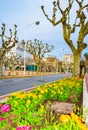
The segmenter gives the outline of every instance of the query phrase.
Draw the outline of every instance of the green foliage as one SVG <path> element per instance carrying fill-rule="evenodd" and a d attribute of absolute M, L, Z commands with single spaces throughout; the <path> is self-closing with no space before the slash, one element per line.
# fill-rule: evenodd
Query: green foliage
<path fill-rule="evenodd" d="M 49 101 L 52 100 L 66 101 L 70 100 L 70 102 L 74 102 L 75 104 L 77 103 L 79 98 L 82 91 L 82 87 L 83 81 L 82 79 L 74 78 L 64 78 L 64 79 L 48 84 L 42 85 L 28 92 L 20 92 L 12 93 L 10 97 L 8 99 L 6 103 L 11 105 L 11 109 L 9 112 L 3 113 L 1 112 L 0 118 L 4 117 L 6 119 L 2 121 L 0 121 L 0 128 L 2 128 L 11 127 L 8 125 L 12 125 L 11 129 L 13 130 L 19 126 L 22 126 L 31 125 L 33 130 L 44 130 L 46 129 L 51 130 L 55 130 L 59 129 L 64 130 L 69 130 L 69 127 L 74 130 L 76 129 L 81 130 L 79 127 L 80 126 L 71 119 L 69 123 L 68 122 L 64 124 L 58 120 L 60 119 L 55 120 L 55 116 L 53 112 L 50 109 L 51 102 Z M 79 110 L 79 106 L 75 105 L 74 108 L 74 113 L 78 114 L 79 116 L 82 114 L 80 108 Z M 8 122 L 9 120 L 7 119 L 10 119 L 10 122 Z M 49 102 L 44 102 L 47 101 Z M 70 127 L 69 125 L 70 123 Z"/>

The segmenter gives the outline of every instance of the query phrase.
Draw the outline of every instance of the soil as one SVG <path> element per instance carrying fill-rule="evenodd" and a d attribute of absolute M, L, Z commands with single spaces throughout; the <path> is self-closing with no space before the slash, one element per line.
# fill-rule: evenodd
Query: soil
<path fill-rule="evenodd" d="M 77 104 L 80 108 L 83 104 L 83 92 L 82 92 L 79 98 L 79 102 Z"/>
<path fill-rule="evenodd" d="M 69 113 L 74 112 L 74 105 L 78 106 L 77 107 L 75 112 L 76 114 L 80 113 L 79 116 L 81 114 L 82 116 L 83 112 L 83 108 L 82 110 L 83 102 L 83 92 L 82 92 L 79 98 L 78 104 L 77 102 L 76 105 L 73 101 L 73 104 L 71 101 L 65 102 L 61 102 L 57 100 L 52 101 L 50 100 L 46 100 L 44 103 L 45 108 L 46 106 L 46 105 L 50 103 L 50 108 L 49 106 L 48 114 L 51 110 L 52 111 L 55 117 L 54 121 L 55 121 L 59 118 L 61 114 L 71 114 Z"/>

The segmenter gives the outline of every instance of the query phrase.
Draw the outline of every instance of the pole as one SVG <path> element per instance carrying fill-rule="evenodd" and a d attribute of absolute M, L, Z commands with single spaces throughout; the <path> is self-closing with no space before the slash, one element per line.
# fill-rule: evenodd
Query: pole
<path fill-rule="evenodd" d="M 25 42 L 24 49 L 24 77 L 26 74 L 26 44 Z"/>
<path fill-rule="evenodd" d="M 26 42 L 25 42 L 24 51 L 24 76 L 26 76 L 26 50 L 27 52 L 26 47 Z M 27 25 L 25 31 L 25 41 L 26 41 L 26 29 L 33 24 L 38 25 L 41 23 L 38 21 L 34 22 L 33 22 Z"/>

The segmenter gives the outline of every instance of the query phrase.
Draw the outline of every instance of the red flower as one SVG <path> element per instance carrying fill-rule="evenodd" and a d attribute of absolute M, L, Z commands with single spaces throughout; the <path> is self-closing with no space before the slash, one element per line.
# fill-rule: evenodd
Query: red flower
<path fill-rule="evenodd" d="M 34 116 L 35 117 L 37 117 L 39 115 L 35 113 Z"/>
<path fill-rule="evenodd" d="M 8 123 L 12 123 L 12 120 L 10 119 L 8 119 Z"/>
<path fill-rule="evenodd" d="M 25 125 L 27 126 L 20 126 L 15 129 L 17 130 L 32 130 L 32 126 Z"/>
<path fill-rule="evenodd" d="M 7 118 L 0 118 L 0 122 L 5 120 Z"/>
<path fill-rule="evenodd" d="M 4 112 L 9 112 L 10 110 L 10 105 L 8 104 L 3 104 L 1 107 L 1 111 Z"/>
<path fill-rule="evenodd" d="M 72 95 L 70 98 L 70 100 L 74 100 L 72 99 L 75 98 L 75 95 Z"/>

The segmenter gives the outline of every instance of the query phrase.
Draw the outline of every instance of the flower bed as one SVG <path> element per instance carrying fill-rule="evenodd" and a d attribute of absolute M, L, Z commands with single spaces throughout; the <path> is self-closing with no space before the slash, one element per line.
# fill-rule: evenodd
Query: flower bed
<path fill-rule="evenodd" d="M 6 102 L 0 105 L 0 130 L 58 130 L 56 129 L 63 130 L 87 130 L 87 129 L 82 118 L 81 119 L 82 113 L 82 112 L 78 105 L 79 99 L 82 92 L 83 80 L 78 78 L 64 78 L 64 79 L 48 84 L 46 84 L 39 86 L 32 90 L 28 92 L 20 92 L 12 93 L 11 95 Z M 55 101 L 56 100 L 63 102 L 68 102 L 75 103 L 74 110 L 73 112 L 69 113 L 69 115 L 62 114 L 58 119 L 54 121 L 55 117 L 54 113 L 51 111 L 50 110 L 50 101 Z M 45 101 L 49 101 L 46 105 L 45 102 Z"/>

